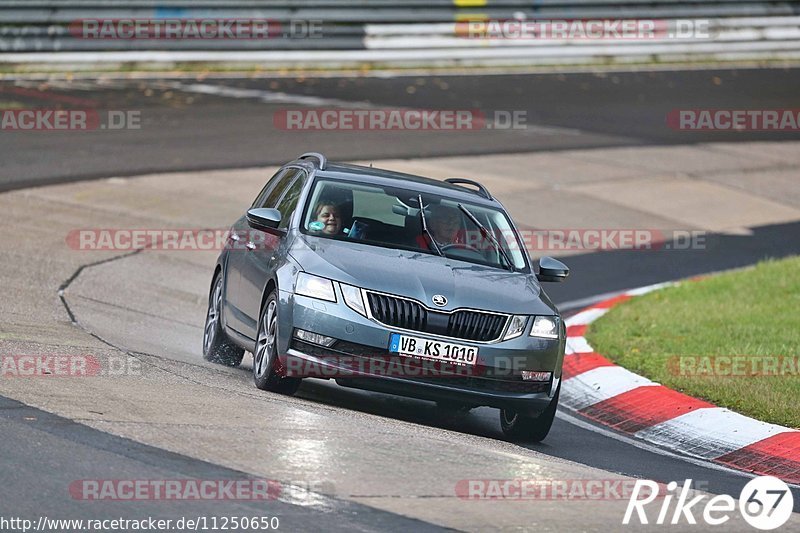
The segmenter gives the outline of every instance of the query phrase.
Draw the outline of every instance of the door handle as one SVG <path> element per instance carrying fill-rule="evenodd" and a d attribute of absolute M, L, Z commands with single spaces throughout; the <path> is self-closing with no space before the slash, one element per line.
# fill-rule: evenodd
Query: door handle
<path fill-rule="evenodd" d="M 230 240 L 237 242 L 240 240 L 240 236 L 235 232 L 231 231 L 229 235 Z"/>
<path fill-rule="evenodd" d="M 256 246 L 253 242 L 247 242 L 245 245 L 245 246 L 248 251 L 252 251 L 253 250 L 257 247 Z"/>

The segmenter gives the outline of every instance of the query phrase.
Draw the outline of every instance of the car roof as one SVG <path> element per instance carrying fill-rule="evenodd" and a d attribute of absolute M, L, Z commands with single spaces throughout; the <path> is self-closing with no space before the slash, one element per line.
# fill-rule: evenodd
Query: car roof
<path fill-rule="evenodd" d="M 422 193 L 434 194 L 475 204 L 485 205 L 503 209 L 502 205 L 496 200 L 486 198 L 472 189 L 430 178 L 373 167 L 368 167 L 357 165 L 331 162 L 326 165 L 325 170 L 316 169 L 316 175 L 325 178 L 346 180 L 364 183 L 411 188 Z"/>

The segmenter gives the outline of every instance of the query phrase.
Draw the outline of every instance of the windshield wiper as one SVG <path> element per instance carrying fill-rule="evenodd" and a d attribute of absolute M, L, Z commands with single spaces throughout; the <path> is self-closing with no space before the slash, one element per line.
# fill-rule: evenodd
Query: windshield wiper
<path fill-rule="evenodd" d="M 505 261 L 507 266 L 510 271 L 514 272 L 515 268 L 509 256 L 496 239 L 489 231 L 466 207 L 459 203 L 458 207 L 479 229 L 482 235 L 489 240 L 496 249 L 501 255 Z"/>
<path fill-rule="evenodd" d="M 445 257 L 439 246 L 438 242 L 437 242 L 428 228 L 426 218 L 424 213 L 424 209 L 423 200 L 421 194 L 419 194 L 418 199 L 420 210 L 420 216 L 423 232 L 427 235 L 431 242 L 434 248 L 438 255 Z"/>

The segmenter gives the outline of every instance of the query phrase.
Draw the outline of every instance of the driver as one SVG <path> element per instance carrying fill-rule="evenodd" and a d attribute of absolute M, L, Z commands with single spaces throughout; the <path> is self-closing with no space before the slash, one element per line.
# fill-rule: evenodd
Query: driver
<path fill-rule="evenodd" d="M 329 235 L 338 235 L 342 229 L 342 220 L 339 207 L 334 203 L 327 201 L 320 201 L 317 205 L 314 211 L 314 220 L 309 225 L 309 229 L 317 231 Z"/>
<path fill-rule="evenodd" d="M 440 246 L 444 246 L 456 244 L 465 244 L 466 241 L 464 232 L 462 229 L 462 216 L 460 212 L 457 208 L 439 205 L 433 212 L 427 220 L 428 224 L 428 228 Z M 425 235 L 419 235 L 417 238 L 417 243 L 420 248 L 427 249 L 433 249 Z"/>

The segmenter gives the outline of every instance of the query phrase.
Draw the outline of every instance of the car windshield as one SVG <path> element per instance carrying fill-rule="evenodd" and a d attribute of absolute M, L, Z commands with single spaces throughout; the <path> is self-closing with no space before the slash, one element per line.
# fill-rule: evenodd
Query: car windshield
<path fill-rule="evenodd" d="M 422 194 L 412 189 L 382 186 L 318 178 L 305 207 L 302 223 L 302 232 L 324 238 L 353 241 L 382 247 L 397 248 L 441 255 L 468 262 L 511 270 L 527 270 L 527 265 L 523 250 L 507 216 L 502 210 L 461 201 L 440 195 Z M 420 197 L 425 211 L 420 213 Z M 483 229 L 471 219 L 473 215 Z"/>

